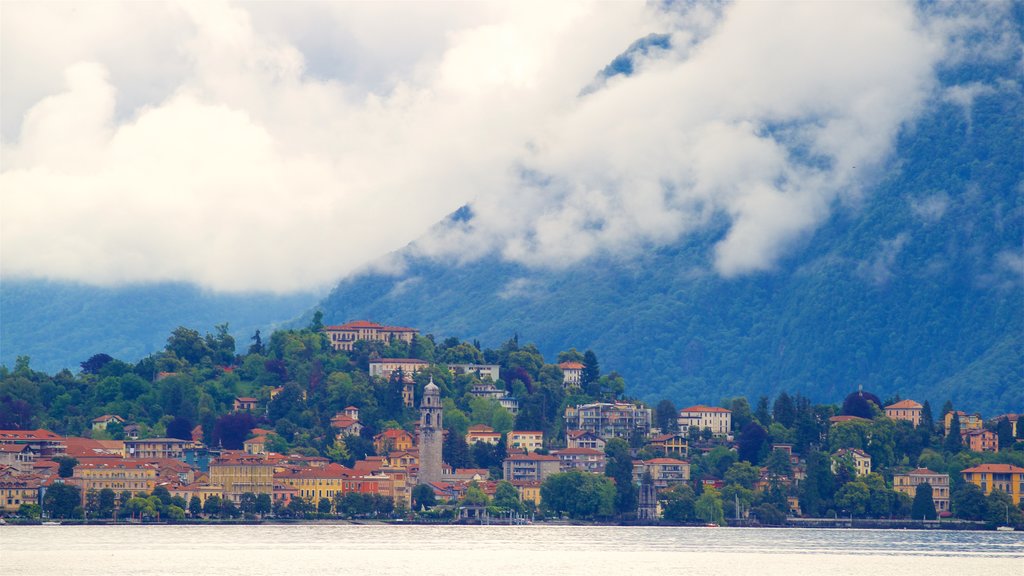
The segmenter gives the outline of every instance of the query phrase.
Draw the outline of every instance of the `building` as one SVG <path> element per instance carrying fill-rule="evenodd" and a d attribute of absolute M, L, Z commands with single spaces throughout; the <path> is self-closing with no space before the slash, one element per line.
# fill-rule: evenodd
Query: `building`
<path fill-rule="evenodd" d="M 852 422 L 857 422 L 870 423 L 871 421 L 870 419 L 849 415 L 841 415 L 837 416 L 829 417 L 830 426 Z"/>
<path fill-rule="evenodd" d="M 964 444 L 968 446 L 971 451 L 980 452 L 998 452 L 999 450 L 997 433 L 987 430 L 982 429 L 978 430 L 972 430 L 962 433 L 962 439 Z"/>
<path fill-rule="evenodd" d="M 20 473 L 10 468 L 0 469 L 0 513 L 11 514 L 16 513 L 23 504 L 40 505 L 40 496 L 45 479 L 42 475 Z"/>
<path fill-rule="evenodd" d="M 571 430 L 566 432 L 567 448 L 587 448 L 604 451 L 606 445 L 606 441 L 594 433 L 588 430 Z"/>
<path fill-rule="evenodd" d="M 532 452 L 543 448 L 544 440 L 544 435 L 542 431 L 519 431 L 513 430 L 508 435 L 508 447 L 521 449 Z"/>
<path fill-rule="evenodd" d="M 112 423 L 124 424 L 125 420 L 121 416 L 105 414 L 92 420 L 91 425 L 92 430 L 106 430 L 108 425 Z"/>
<path fill-rule="evenodd" d="M 475 374 L 482 380 L 487 378 L 494 382 L 499 381 L 500 365 L 468 364 L 447 364 L 447 368 L 456 376 L 466 374 Z"/>
<path fill-rule="evenodd" d="M 267 440 L 266 436 L 256 436 L 256 437 L 248 439 L 243 442 L 243 450 L 246 454 L 255 455 L 264 455 L 267 453 L 266 446 Z"/>
<path fill-rule="evenodd" d="M 925 468 L 919 468 L 904 474 L 893 474 L 893 487 L 895 491 L 907 494 L 912 500 L 916 495 L 916 487 L 923 483 L 928 483 L 932 488 L 932 496 L 937 514 L 942 514 L 950 511 L 950 479 L 948 474 L 940 474 Z"/>
<path fill-rule="evenodd" d="M 669 434 L 662 434 L 651 438 L 648 445 L 660 449 L 666 455 L 673 453 L 681 455 L 685 457 L 688 455 L 688 440 L 683 434 L 677 433 L 671 433 Z"/>
<path fill-rule="evenodd" d="M 87 493 L 93 490 L 98 491 L 105 489 L 110 489 L 117 493 L 128 492 L 133 495 L 149 494 L 155 486 L 158 476 L 158 467 L 146 462 L 120 460 L 107 463 L 88 463 L 75 466 L 73 475 L 66 483 L 80 487 L 84 503 Z"/>
<path fill-rule="evenodd" d="M 1000 490 L 1011 496 L 1014 505 L 1019 505 L 1021 501 L 1021 496 L 1024 491 L 1024 468 L 1019 467 L 1008 464 L 981 464 L 981 465 L 966 469 L 961 472 L 964 480 L 979 486 L 984 494 L 988 495 L 994 490 Z"/>
<path fill-rule="evenodd" d="M 274 464 L 261 455 L 252 455 L 241 451 L 225 450 L 221 455 L 210 463 L 209 476 L 209 484 L 221 486 L 223 497 L 238 504 L 243 493 L 264 494 L 272 495 L 274 483 Z"/>
<path fill-rule="evenodd" d="M 944 417 L 944 423 L 945 435 L 949 434 L 953 416 L 957 416 L 959 424 L 961 434 L 972 430 L 981 430 L 983 427 L 983 422 L 980 414 L 967 414 L 962 411 L 950 411 Z"/>
<path fill-rule="evenodd" d="M 606 456 L 604 452 L 590 448 L 565 448 L 552 453 L 559 458 L 560 464 L 560 470 L 564 472 L 575 469 L 587 472 L 598 473 L 603 473 L 606 465 Z"/>
<path fill-rule="evenodd" d="M 540 506 L 541 502 L 541 482 L 535 481 L 509 481 L 517 490 L 519 494 L 519 498 L 521 502 L 531 502 L 536 506 Z"/>
<path fill-rule="evenodd" d="M 9 467 L 21 473 L 28 473 L 32 471 L 35 457 L 29 445 L 23 444 L 0 444 L 0 467 Z"/>
<path fill-rule="evenodd" d="M 888 418 L 895 420 L 901 420 L 911 422 L 915 428 L 921 423 L 922 411 L 923 406 L 915 401 L 906 399 L 885 407 L 885 413 Z"/>
<path fill-rule="evenodd" d="M 854 448 L 841 448 L 833 455 L 832 472 L 836 472 L 841 461 L 848 459 L 852 465 L 857 477 L 865 476 L 871 472 L 871 456 L 862 450 Z"/>
<path fill-rule="evenodd" d="M 691 427 L 699 430 L 710 429 L 713 435 L 717 437 L 724 437 L 729 435 L 731 431 L 731 411 L 724 408 L 701 405 L 697 405 L 680 410 L 678 421 L 680 432 L 685 435 L 689 435 Z"/>
<path fill-rule="evenodd" d="M 29 452 L 37 459 L 51 459 L 56 456 L 65 455 L 66 447 L 62 437 L 52 432 L 42 429 L 36 430 L 0 430 L 0 445 L 24 445 L 29 447 Z"/>
<path fill-rule="evenodd" d="M 258 399 L 253 397 L 236 397 L 233 403 L 233 410 L 236 412 L 251 412 L 256 410 L 258 405 Z"/>
<path fill-rule="evenodd" d="M 442 449 L 444 428 L 443 423 L 443 410 L 440 397 L 440 391 L 432 379 L 424 389 L 420 407 L 420 417 L 418 433 L 419 461 L 419 468 L 417 482 L 421 484 L 440 482 L 442 478 Z"/>
<path fill-rule="evenodd" d="M 655 458 L 648 460 L 638 460 L 633 462 L 633 476 L 635 482 L 640 483 L 645 474 L 650 473 L 654 485 L 657 489 L 661 490 L 673 485 L 690 481 L 690 466 L 689 462 L 672 458 Z"/>
<path fill-rule="evenodd" d="M 345 436 L 359 436 L 362 431 L 362 424 L 359 422 L 358 417 L 354 418 L 344 413 L 338 413 L 331 419 L 330 423 L 331 427 L 337 430 L 339 438 Z"/>
<path fill-rule="evenodd" d="M 501 434 L 495 431 L 489 426 L 481 424 L 477 424 L 469 426 L 465 439 L 467 444 L 471 446 L 477 442 L 481 442 L 497 446 L 500 442 L 501 438 Z"/>
<path fill-rule="evenodd" d="M 373 341 L 387 343 L 396 340 L 411 343 L 418 334 L 418 330 L 411 328 L 392 326 L 385 326 L 371 322 L 359 320 L 336 326 L 327 326 L 322 329 L 333 349 L 339 351 L 352 351 L 356 341 Z"/>
<path fill-rule="evenodd" d="M 394 451 L 407 451 L 413 448 L 414 444 L 414 440 L 412 435 L 404 430 L 400 429 L 388 429 L 374 436 L 374 445 L 376 453 L 382 455 Z"/>
<path fill-rule="evenodd" d="M 148 438 L 150 439 L 128 440 L 124 442 L 126 458 L 135 459 L 161 459 L 165 458 L 183 460 L 185 450 L 197 447 L 197 443 L 193 441 L 174 438 Z"/>
<path fill-rule="evenodd" d="M 428 369 L 430 364 L 423 360 L 403 358 L 378 358 L 369 361 L 369 372 L 370 376 L 379 377 L 386 379 L 390 379 L 393 372 L 401 370 L 403 375 L 410 376 L 417 372 Z"/>
<path fill-rule="evenodd" d="M 335 495 L 345 493 L 346 482 L 354 476 L 352 469 L 333 463 L 321 468 L 307 468 L 287 470 L 273 474 L 273 482 L 277 485 L 292 487 L 296 490 L 296 495 L 315 505 L 322 498 L 327 498 L 333 501 Z"/>
<path fill-rule="evenodd" d="M 119 459 L 123 459 L 126 454 L 125 445 L 123 441 L 108 440 L 96 440 L 88 438 L 74 437 L 69 437 L 64 439 L 66 449 L 64 455 L 80 459 L 86 458 L 91 459 L 102 458 Z"/>
<path fill-rule="evenodd" d="M 523 481 L 543 482 L 548 476 L 560 472 L 561 466 L 561 461 L 558 456 L 530 453 L 526 454 L 510 454 L 503 462 L 504 479 L 514 482 Z"/>
<path fill-rule="evenodd" d="M 563 371 L 563 386 L 566 388 L 580 388 L 582 381 L 582 372 L 585 366 L 581 363 L 577 362 L 563 362 L 558 364 L 558 367 Z"/>
<path fill-rule="evenodd" d="M 518 400 L 510 395 L 508 391 L 497 388 L 491 381 L 484 381 L 483 382 L 475 383 L 471 386 L 470 392 L 473 396 L 497 400 L 500 405 L 514 415 L 518 412 Z"/>
<path fill-rule="evenodd" d="M 565 417 L 567 430 L 589 430 L 605 440 L 615 437 L 628 439 L 634 435 L 646 436 L 650 433 L 651 425 L 651 410 L 635 404 L 615 402 L 617 403 L 596 403 L 566 408 Z"/>

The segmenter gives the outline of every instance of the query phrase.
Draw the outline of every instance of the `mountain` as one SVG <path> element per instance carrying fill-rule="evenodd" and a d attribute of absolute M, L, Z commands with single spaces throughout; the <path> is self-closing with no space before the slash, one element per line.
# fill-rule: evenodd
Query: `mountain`
<path fill-rule="evenodd" d="M 930 401 L 934 410 L 949 398 L 962 409 L 990 414 L 1024 410 L 1024 181 L 1022 177 L 1024 101 L 1013 65 L 1002 68 L 976 65 L 942 73 L 942 85 L 975 88 L 968 106 L 954 98 L 937 98 L 929 110 L 899 135 L 893 160 L 857 203 L 837 207 L 831 218 L 771 271 L 727 280 L 711 272 L 711 246 L 724 235 L 727 223 L 626 261 L 603 256 L 561 270 L 531 269 L 493 259 L 460 265 L 417 258 L 413 246 L 400 254 L 408 265 L 400 275 L 365 273 L 341 282 L 319 306 L 329 323 L 361 318 L 413 326 L 442 337 L 453 335 L 494 347 L 515 334 L 538 345 L 548 358 L 570 347 L 594 349 L 604 370 L 617 369 L 627 380 L 627 393 L 652 401 L 666 396 L 680 404 L 714 402 L 737 395 L 773 397 L 781 391 L 803 394 L 817 401 L 837 402 L 860 385 L 884 399 L 896 395 Z M 473 217 L 465 209 L 452 218 Z"/>
<path fill-rule="evenodd" d="M 172 330 L 184 326 L 212 333 L 216 325 L 227 322 L 241 352 L 257 328 L 268 334 L 274 326 L 297 317 L 316 302 L 319 295 L 303 294 L 285 296 L 211 293 L 187 284 L 174 283 L 107 288 L 70 283 L 4 279 L 0 297 L 0 362 L 12 368 L 17 356 L 30 356 L 32 368 L 53 373 L 67 367 L 77 371 L 81 362 L 98 353 L 106 353 L 121 360 L 132 362 L 163 348 Z"/>

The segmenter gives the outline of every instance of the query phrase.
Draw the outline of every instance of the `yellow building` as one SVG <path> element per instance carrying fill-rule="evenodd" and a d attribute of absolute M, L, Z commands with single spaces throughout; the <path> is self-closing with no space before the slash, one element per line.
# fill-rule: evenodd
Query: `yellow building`
<path fill-rule="evenodd" d="M 967 414 L 961 411 L 951 411 L 946 414 L 944 418 L 945 435 L 949 435 L 952 419 L 955 414 L 958 417 L 961 434 L 974 430 L 981 430 L 983 427 L 983 422 L 980 414 Z"/>
<path fill-rule="evenodd" d="M 253 455 L 240 451 L 224 451 L 221 456 L 211 462 L 209 470 L 209 484 L 218 485 L 223 488 L 223 497 L 231 500 L 237 504 L 240 500 L 242 494 L 247 493 L 272 495 L 274 482 L 274 465 L 261 455 Z"/>
<path fill-rule="evenodd" d="M 915 401 L 907 399 L 885 407 L 885 413 L 888 418 L 896 420 L 910 421 L 915 428 L 920 424 L 923 406 Z"/>
<path fill-rule="evenodd" d="M 964 480 L 979 486 L 984 494 L 988 495 L 994 490 L 1000 490 L 1011 496 L 1014 505 L 1019 505 L 1021 501 L 1021 495 L 1024 490 L 1024 469 L 1010 464 L 981 464 L 981 465 L 966 469 L 961 472 Z"/>
<path fill-rule="evenodd" d="M 404 430 L 400 429 L 389 429 L 374 436 L 374 447 L 377 454 L 386 454 L 395 451 L 408 451 L 413 447 L 414 443 L 413 436 Z"/>
<path fill-rule="evenodd" d="M 510 483 L 515 487 L 519 493 L 520 499 L 523 503 L 529 501 L 534 503 L 536 506 L 540 506 L 541 502 L 541 482 L 537 481 L 511 481 Z"/>
<path fill-rule="evenodd" d="M 308 468 L 277 473 L 272 477 L 275 483 L 294 488 L 298 491 L 296 495 L 314 504 L 318 503 L 321 498 L 327 498 L 333 501 L 336 494 L 342 494 L 346 492 L 345 485 L 353 475 L 352 470 L 338 464 L 333 463 L 321 468 Z"/>
<path fill-rule="evenodd" d="M 714 436 L 721 437 L 729 435 L 731 430 L 731 410 L 719 407 L 700 405 L 696 405 L 680 410 L 678 418 L 679 429 L 681 434 L 688 435 L 691 427 L 699 430 L 710 429 Z"/>
<path fill-rule="evenodd" d="M 73 474 L 68 483 L 79 487 L 84 501 L 88 492 L 93 490 L 98 491 L 105 489 L 110 489 L 119 494 L 126 491 L 134 495 L 151 493 L 155 486 L 158 475 L 158 468 L 148 463 L 121 460 L 108 463 L 96 463 L 80 464 L 75 466 Z"/>
<path fill-rule="evenodd" d="M 531 452 L 543 448 L 544 435 L 542 431 L 520 431 L 512 430 L 508 436 L 508 447 L 522 449 Z"/>
<path fill-rule="evenodd" d="M 19 474 L 12 468 L 0 473 L 0 512 L 7 513 L 16 513 L 22 504 L 30 504 L 39 505 L 39 492 L 44 480 L 41 476 L 29 474 Z"/>
<path fill-rule="evenodd" d="M 871 457 L 865 452 L 859 449 L 853 448 L 841 448 L 833 455 L 832 472 L 836 473 L 840 461 L 848 458 L 852 463 L 856 477 L 862 477 L 868 475 L 871 471 Z"/>
<path fill-rule="evenodd" d="M 937 514 L 950 511 L 950 479 L 948 474 L 940 474 L 925 468 L 918 468 L 906 474 L 897 474 L 893 476 L 894 491 L 906 494 L 912 499 L 916 496 L 916 489 L 919 484 L 928 483 L 932 488 L 932 496 Z"/>
<path fill-rule="evenodd" d="M 688 456 L 688 439 L 683 435 L 678 433 L 674 434 L 669 433 L 653 437 L 649 442 L 650 446 L 655 447 L 663 451 L 666 455 L 670 453 L 676 453 L 684 456 Z"/>
<path fill-rule="evenodd" d="M 353 350 L 356 341 L 375 341 L 387 343 L 394 339 L 408 343 L 412 343 L 414 337 L 418 334 L 418 330 L 412 328 L 392 326 L 384 326 L 372 322 L 359 320 L 350 322 L 342 325 L 324 327 L 323 330 L 334 350 L 347 351 Z"/>
<path fill-rule="evenodd" d="M 465 438 L 467 444 L 471 446 L 477 442 L 481 442 L 497 446 L 501 439 L 501 434 L 495 431 L 489 426 L 482 424 L 470 425 Z"/>

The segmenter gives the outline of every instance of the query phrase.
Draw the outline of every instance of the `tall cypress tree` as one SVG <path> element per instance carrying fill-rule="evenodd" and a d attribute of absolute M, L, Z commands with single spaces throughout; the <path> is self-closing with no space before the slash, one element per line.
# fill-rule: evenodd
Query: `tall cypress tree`
<path fill-rule="evenodd" d="M 959 453 L 962 449 L 962 442 L 959 418 L 955 412 L 954 412 L 951 417 L 950 427 L 944 443 L 944 451 L 951 453 Z"/>
<path fill-rule="evenodd" d="M 937 518 L 933 497 L 933 491 L 932 486 L 926 482 L 917 485 L 916 490 L 915 497 L 912 504 L 911 515 L 912 519 L 922 519 L 933 520 Z"/>

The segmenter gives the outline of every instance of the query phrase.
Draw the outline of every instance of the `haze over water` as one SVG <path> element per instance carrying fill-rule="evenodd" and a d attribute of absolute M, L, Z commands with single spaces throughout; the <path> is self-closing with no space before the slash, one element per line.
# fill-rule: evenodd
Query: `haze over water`
<path fill-rule="evenodd" d="M 718 574 L 762 576 L 837 575 L 997 574 L 1019 574 L 1024 566 L 1024 534 L 987 532 L 618 527 L 524 526 L 520 527 L 446 526 L 271 525 L 267 526 L 173 526 L 5 527 L 0 530 L 0 572 L 5 576 L 92 575 L 130 573 L 137 576 L 178 575 L 251 575 L 256 574 L 474 576 L 482 574 L 540 575 L 559 574 L 615 575 L 683 573 L 696 576 Z"/>

